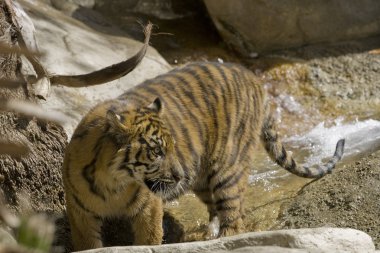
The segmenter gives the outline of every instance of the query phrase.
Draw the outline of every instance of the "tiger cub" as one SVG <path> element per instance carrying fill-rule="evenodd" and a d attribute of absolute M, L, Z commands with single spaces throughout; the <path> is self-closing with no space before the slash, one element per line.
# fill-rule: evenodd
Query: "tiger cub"
<path fill-rule="evenodd" d="M 66 150 L 63 172 L 68 217 L 70 222 L 73 242 L 75 250 L 81 250 L 102 247 L 100 230 L 103 218 L 109 216 L 125 216 L 131 219 L 135 237 L 134 244 L 160 244 L 163 236 L 162 225 L 163 212 L 162 201 L 170 201 L 191 190 L 207 205 L 210 219 L 218 216 L 220 223 L 220 236 L 235 235 L 243 230 L 243 197 L 247 182 L 248 173 L 253 165 L 253 157 L 257 143 L 261 141 L 269 155 L 277 164 L 296 175 L 309 178 L 319 178 L 330 172 L 343 155 L 344 139 L 337 143 L 335 154 L 327 164 L 311 168 L 298 166 L 279 140 L 275 123 L 268 110 L 266 96 L 261 83 L 253 73 L 241 66 L 233 64 L 203 63 L 195 63 L 176 69 L 136 86 L 117 98 L 98 105 L 85 116 L 77 128 Z"/>

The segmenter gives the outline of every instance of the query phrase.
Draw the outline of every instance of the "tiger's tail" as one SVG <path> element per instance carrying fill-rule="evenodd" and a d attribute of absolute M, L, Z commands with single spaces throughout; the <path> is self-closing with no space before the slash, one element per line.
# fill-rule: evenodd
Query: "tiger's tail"
<path fill-rule="evenodd" d="M 269 115 L 265 118 L 261 134 L 261 139 L 268 154 L 270 155 L 271 159 L 283 168 L 292 173 L 298 176 L 308 178 L 319 178 L 331 172 L 334 167 L 338 161 L 342 158 L 344 151 L 345 139 L 341 139 L 337 142 L 335 152 L 332 158 L 325 164 L 314 167 L 299 166 L 292 157 L 291 153 L 287 152 L 279 139 L 276 128 L 276 125 L 272 116 Z"/>

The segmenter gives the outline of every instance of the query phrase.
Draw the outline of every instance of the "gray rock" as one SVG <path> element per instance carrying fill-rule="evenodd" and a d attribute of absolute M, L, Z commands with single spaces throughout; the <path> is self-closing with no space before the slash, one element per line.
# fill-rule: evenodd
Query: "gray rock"
<path fill-rule="evenodd" d="M 227 237 L 214 240 L 179 244 L 170 244 L 158 246 L 140 246 L 120 247 L 104 248 L 91 250 L 86 252 L 99 253 L 133 253 L 164 253 L 179 252 L 183 253 L 208 252 L 258 252 L 348 252 L 375 252 L 375 248 L 370 236 L 363 232 L 352 229 L 333 228 L 321 227 L 323 228 L 309 229 L 285 230 L 262 232 L 253 232 L 230 237 Z"/>
<path fill-rule="evenodd" d="M 230 44 L 238 51 L 248 56 L 253 53 L 269 51 L 322 42 L 331 42 L 366 37 L 380 33 L 380 20 L 378 19 L 380 6 L 380 2 L 376 0 L 369 0 L 357 1 L 353 0 L 311 1 L 296 0 L 288 1 L 279 1 L 241 0 L 236 1 L 224 0 L 204 0 L 208 10 L 216 26 L 226 42 Z"/>
<path fill-rule="evenodd" d="M 82 23 L 58 11 L 45 3 L 38 1 L 33 2 L 22 0 L 21 4 L 32 20 L 36 29 L 36 37 L 38 45 L 41 51 L 45 53 L 41 58 L 41 62 L 47 69 L 48 73 L 67 74 L 84 74 L 119 62 L 131 57 L 142 47 L 142 43 L 127 38 L 100 33 L 88 27 Z M 134 70 L 125 77 L 109 83 L 85 88 L 71 88 L 59 86 L 52 87 L 50 94 L 46 101 L 41 104 L 46 109 L 56 110 L 66 114 L 70 117 L 69 121 L 64 127 L 69 138 L 79 121 L 88 110 L 96 104 L 107 99 L 111 99 L 116 97 L 128 89 L 140 83 L 146 79 L 154 77 L 169 70 L 170 66 L 159 54 L 155 49 L 149 48 L 147 53 L 141 64 Z"/>

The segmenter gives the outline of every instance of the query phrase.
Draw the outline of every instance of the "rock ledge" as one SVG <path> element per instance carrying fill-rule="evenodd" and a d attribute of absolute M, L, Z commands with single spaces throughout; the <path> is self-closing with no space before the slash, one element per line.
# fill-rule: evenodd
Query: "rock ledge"
<path fill-rule="evenodd" d="M 334 228 L 322 227 L 313 229 L 305 229 L 283 230 L 263 232 L 254 232 L 207 241 L 187 243 L 171 244 L 156 246 L 140 246 L 118 247 L 113 247 L 84 251 L 90 253 L 147 253 L 164 253 L 179 252 L 183 253 L 206 252 L 255 252 L 359 252 L 375 252 L 375 247 L 370 236 L 361 231 L 347 228 Z"/>

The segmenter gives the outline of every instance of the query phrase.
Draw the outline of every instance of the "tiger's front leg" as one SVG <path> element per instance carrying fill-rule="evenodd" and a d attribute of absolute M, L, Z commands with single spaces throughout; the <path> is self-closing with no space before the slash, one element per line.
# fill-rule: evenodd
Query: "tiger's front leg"
<path fill-rule="evenodd" d="M 104 247 L 101 238 L 101 228 L 102 222 L 100 218 L 96 217 L 92 214 L 81 210 L 77 210 L 73 207 L 67 209 L 67 213 L 70 224 L 71 233 L 72 237 L 72 242 L 74 250 L 77 251 Z"/>
<path fill-rule="evenodd" d="M 157 245 L 162 243 L 163 233 L 163 229 L 162 225 L 163 221 L 163 207 L 162 200 L 147 189 L 146 190 L 138 204 L 139 205 L 137 213 L 134 214 L 132 218 L 132 226 L 134 233 L 134 245 Z"/>

